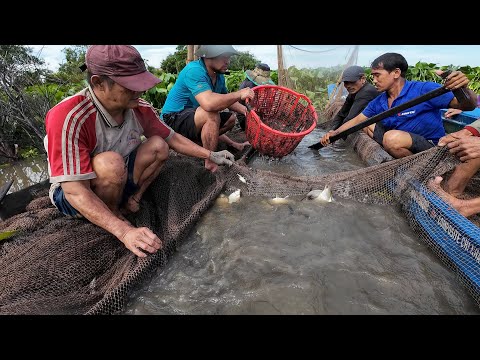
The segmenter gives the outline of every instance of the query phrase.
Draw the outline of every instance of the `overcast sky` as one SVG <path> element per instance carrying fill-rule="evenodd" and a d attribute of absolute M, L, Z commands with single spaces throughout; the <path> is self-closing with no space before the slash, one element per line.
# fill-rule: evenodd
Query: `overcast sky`
<path fill-rule="evenodd" d="M 397 52 L 402 54 L 410 65 L 415 65 L 418 61 L 432 63 L 440 66 L 448 65 L 463 66 L 468 65 L 474 67 L 480 66 L 480 45 L 360 45 L 357 65 L 368 66 L 374 59 L 385 52 Z M 344 63 L 352 51 L 354 45 L 285 45 L 283 49 L 286 66 L 294 65 L 298 67 L 313 68 L 323 66 L 336 65 L 339 61 Z M 49 69 L 56 71 L 61 63 L 66 61 L 62 49 L 70 45 L 27 45 L 34 49 L 34 55 L 44 59 Z M 170 54 L 174 53 L 177 45 L 134 45 L 149 65 L 158 68 L 163 60 Z M 233 45 L 237 50 L 249 52 L 262 62 L 269 64 L 273 71 L 277 68 L 277 54 L 276 45 Z"/>

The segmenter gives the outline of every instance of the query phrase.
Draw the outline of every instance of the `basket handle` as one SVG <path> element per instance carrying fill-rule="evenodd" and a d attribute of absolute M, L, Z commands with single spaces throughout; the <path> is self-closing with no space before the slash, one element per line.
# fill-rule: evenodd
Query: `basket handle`
<path fill-rule="evenodd" d="M 247 99 L 245 103 L 245 107 L 246 106 L 248 111 L 251 112 L 253 109 L 251 105 L 249 104 L 248 99 Z"/>

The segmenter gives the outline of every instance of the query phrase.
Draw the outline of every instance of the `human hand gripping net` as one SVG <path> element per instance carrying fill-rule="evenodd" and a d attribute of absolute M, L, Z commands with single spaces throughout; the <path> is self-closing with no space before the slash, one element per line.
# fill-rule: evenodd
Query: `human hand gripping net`
<path fill-rule="evenodd" d="M 228 151 L 226 150 L 221 150 L 223 151 L 214 152 L 210 152 L 209 159 L 218 165 L 226 165 L 231 166 L 235 160 L 234 155 Z"/>

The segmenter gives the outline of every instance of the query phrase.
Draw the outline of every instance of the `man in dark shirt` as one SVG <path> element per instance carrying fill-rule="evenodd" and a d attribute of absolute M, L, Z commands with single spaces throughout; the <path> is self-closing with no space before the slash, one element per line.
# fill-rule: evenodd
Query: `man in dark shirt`
<path fill-rule="evenodd" d="M 332 130 L 336 130 L 344 123 L 358 115 L 368 104 L 373 99 L 380 94 L 373 85 L 367 82 L 364 70 L 361 66 L 350 66 L 344 70 L 341 80 L 349 94 L 346 99 L 344 104 L 337 114 L 332 120 Z"/>

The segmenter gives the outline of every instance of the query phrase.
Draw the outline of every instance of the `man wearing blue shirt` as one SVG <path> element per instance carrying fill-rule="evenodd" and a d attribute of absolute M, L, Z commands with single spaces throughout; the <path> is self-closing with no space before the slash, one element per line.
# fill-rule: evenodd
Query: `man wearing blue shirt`
<path fill-rule="evenodd" d="M 381 144 L 389 154 L 396 158 L 402 158 L 425 150 L 437 145 L 439 139 L 445 135 L 443 124 L 439 109 L 444 108 L 456 108 L 464 110 L 473 110 L 476 105 L 476 93 L 466 88 L 469 82 L 468 78 L 460 71 L 454 71 L 446 78 L 444 86 L 451 91 L 463 87 L 467 90 L 469 97 L 465 103 L 461 103 L 455 98 L 453 93 L 449 92 L 419 104 L 382 120 L 363 129 L 367 134 Z M 334 131 L 327 132 L 320 141 L 324 146 L 329 144 L 329 138 L 391 108 L 399 105 L 442 86 L 434 82 L 409 81 L 404 78 L 408 68 L 408 64 L 404 57 L 397 53 L 385 53 L 373 61 L 371 65 L 373 82 L 378 91 L 383 93 L 370 102 L 366 108 L 358 115 Z M 438 76 L 444 72 L 437 71 Z"/>
<path fill-rule="evenodd" d="M 178 78 L 169 93 L 161 113 L 161 117 L 172 129 L 193 141 L 199 143 L 208 150 L 215 151 L 220 140 L 240 151 L 247 143 L 239 144 L 223 134 L 235 126 L 236 112 L 247 115 L 247 108 L 238 101 L 254 98 L 254 92 L 248 87 L 235 92 L 228 93 L 225 83 L 224 73 L 227 71 L 231 56 L 239 53 L 230 45 L 201 45 L 195 54 L 200 57 L 199 60 L 190 62 L 179 74 Z M 206 158 L 205 166 L 208 170 L 216 171 L 218 165 Z M 231 111 L 222 111 L 227 109 Z"/>

